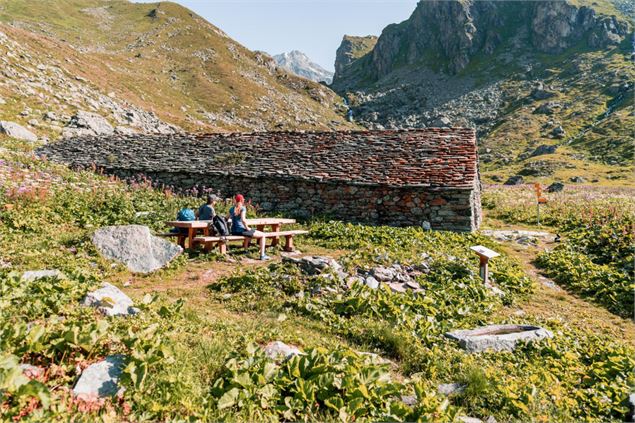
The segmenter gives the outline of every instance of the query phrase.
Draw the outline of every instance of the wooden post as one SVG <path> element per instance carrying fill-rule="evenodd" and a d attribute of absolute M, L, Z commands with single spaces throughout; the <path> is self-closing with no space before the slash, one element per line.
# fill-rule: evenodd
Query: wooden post
<path fill-rule="evenodd" d="M 272 227 L 272 232 L 279 232 L 280 230 L 281 224 L 274 224 L 270 227 Z M 275 237 L 272 239 L 271 246 L 277 246 L 279 243 L 279 237 Z"/>
<path fill-rule="evenodd" d="M 285 244 L 284 251 L 289 252 L 290 252 L 294 251 L 293 238 L 293 236 L 291 235 L 286 235 L 285 238 Z"/>
<path fill-rule="evenodd" d="M 489 284 L 488 266 L 488 260 L 501 255 L 483 246 L 478 246 L 470 247 L 471 250 L 475 251 L 478 256 L 480 260 L 479 267 L 479 274 L 483 280 L 485 284 Z"/>

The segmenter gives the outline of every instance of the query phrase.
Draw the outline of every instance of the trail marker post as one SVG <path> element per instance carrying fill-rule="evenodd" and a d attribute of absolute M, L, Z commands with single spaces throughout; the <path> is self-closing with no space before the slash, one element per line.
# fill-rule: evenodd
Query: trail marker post
<path fill-rule="evenodd" d="M 534 185 L 537 201 L 537 225 L 540 225 L 540 206 L 541 204 L 545 204 L 547 203 L 547 199 L 542 196 L 542 188 L 540 184 L 541 183 L 535 183 Z"/>
<path fill-rule="evenodd" d="M 483 246 L 479 245 L 477 246 L 470 247 L 470 249 L 476 252 L 480 259 L 480 269 L 479 273 L 485 284 L 489 284 L 488 267 L 488 263 L 489 259 L 499 256 L 500 254 Z"/>

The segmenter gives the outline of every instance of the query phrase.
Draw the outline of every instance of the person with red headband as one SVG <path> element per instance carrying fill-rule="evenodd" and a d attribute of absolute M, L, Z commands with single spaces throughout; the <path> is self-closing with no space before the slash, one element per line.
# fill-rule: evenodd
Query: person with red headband
<path fill-rule="evenodd" d="M 259 231 L 250 228 L 246 221 L 246 214 L 247 210 L 244 204 L 245 204 L 244 196 L 240 194 L 236 194 L 235 199 L 234 197 L 235 202 L 234 206 L 230 208 L 228 216 L 232 220 L 231 231 L 232 235 L 243 236 L 253 238 L 262 238 L 263 233 Z M 260 260 L 268 260 L 269 258 L 265 253 L 265 242 L 260 242 Z"/>

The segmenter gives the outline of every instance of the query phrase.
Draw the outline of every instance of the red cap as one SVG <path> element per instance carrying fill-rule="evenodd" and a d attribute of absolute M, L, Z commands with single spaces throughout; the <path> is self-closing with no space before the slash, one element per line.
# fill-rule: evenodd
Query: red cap
<path fill-rule="evenodd" d="M 244 196 L 241 194 L 236 194 L 235 199 L 236 202 L 244 202 Z"/>

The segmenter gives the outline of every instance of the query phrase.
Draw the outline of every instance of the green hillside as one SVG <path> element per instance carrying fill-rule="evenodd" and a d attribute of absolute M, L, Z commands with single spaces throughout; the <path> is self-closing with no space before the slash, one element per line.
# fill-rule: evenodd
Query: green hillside
<path fill-rule="evenodd" d="M 160 119 L 187 129 L 196 131 L 331 128 L 350 128 L 342 116 L 341 99 L 326 87 L 288 74 L 276 68 L 268 56 L 250 51 L 229 38 L 219 29 L 185 8 L 173 3 L 137 4 L 122 0 L 50 0 L 34 2 L 27 0 L 8 0 L 0 3 L 0 30 L 26 54 L 10 57 L 8 65 L 15 68 L 17 87 L 34 79 L 23 68 L 51 65 L 69 72 L 66 76 L 75 83 L 81 77 L 79 98 L 83 89 L 91 90 L 155 113 Z M 39 101 L 36 95 L 26 99 L 16 87 L 0 86 L 0 94 L 11 108 L 1 111 L 0 119 L 17 120 L 13 112 L 28 107 L 36 109 L 25 122 L 52 107 Z M 58 113 L 71 113 L 77 106 L 64 97 L 61 102 L 71 109 L 67 112 L 60 107 Z M 97 105 L 93 105 L 97 112 L 110 116 Z M 42 91 L 39 83 L 32 87 L 36 93 Z M 48 72 L 44 70 L 36 73 L 37 78 Z M 37 132 L 46 133 L 47 128 L 39 128 Z M 80 97 L 79 106 L 87 107 Z"/>

